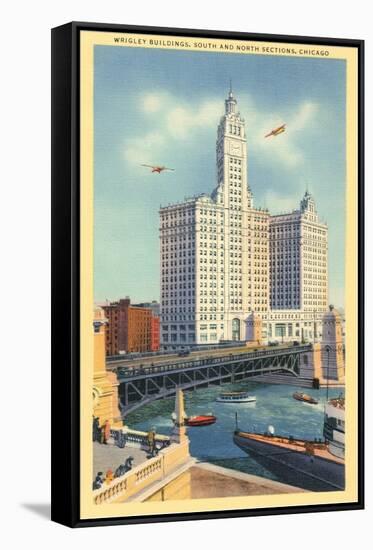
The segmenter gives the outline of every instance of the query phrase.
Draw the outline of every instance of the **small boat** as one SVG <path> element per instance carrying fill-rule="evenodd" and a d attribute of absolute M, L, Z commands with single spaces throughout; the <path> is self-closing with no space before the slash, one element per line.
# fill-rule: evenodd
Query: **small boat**
<path fill-rule="evenodd" d="M 293 394 L 293 398 L 299 401 L 305 402 L 311 404 L 318 404 L 318 401 L 312 397 L 307 394 L 300 392 L 296 392 Z"/>
<path fill-rule="evenodd" d="M 215 423 L 217 419 L 214 415 L 195 415 L 197 416 L 193 416 L 185 418 L 185 424 L 188 426 L 194 427 L 199 426 L 205 426 L 210 425 Z"/>
<path fill-rule="evenodd" d="M 223 392 L 218 396 L 216 400 L 217 402 L 232 403 L 241 403 L 254 402 L 256 401 L 256 397 L 251 395 L 249 395 L 249 393 L 245 391 L 238 391 L 234 392 Z"/>

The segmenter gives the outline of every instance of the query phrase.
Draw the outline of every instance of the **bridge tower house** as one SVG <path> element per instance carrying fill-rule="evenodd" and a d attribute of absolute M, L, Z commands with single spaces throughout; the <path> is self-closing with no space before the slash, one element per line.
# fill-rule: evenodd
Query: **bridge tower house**
<path fill-rule="evenodd" d="M 345 363 L 343 345 L 342 322 L 340 315 L 333 305 L 329 305 L 329 310 L 323 317 L 321 352 L 322 373 L 324 380 L 328 380 L 331 382 L 343 382 L 345 375 Z"/>
<path fill-rule="evenodd" d="M 262 344 L 262 320 L 255 312 L 251 312 L 245 321 L 246 325 L 246 342 L 258 345 Z"/>
<path fill-rule="evenodd" d="M 123 424 L 119 407 L 118 390 L 118 382 L 116 374 L 106 370 L 105 341 L 105 332 L 107 320 L 105 317 L 104 311 L 100 308 L 96 308 L 94 312 L 93 332 L 94 350 L 93 394 L 93 415 L 99 419 L 99 425 L 102 426 L 107 419 L 112 427 L 119 427 Z"/>

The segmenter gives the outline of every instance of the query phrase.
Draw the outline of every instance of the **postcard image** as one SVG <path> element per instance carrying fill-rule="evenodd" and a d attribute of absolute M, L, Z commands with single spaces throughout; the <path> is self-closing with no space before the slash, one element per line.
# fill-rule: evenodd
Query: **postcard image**
<path fill-rule="evenodd" d="M 132 32 L 81 32 L 81 342 L 81 518 L 124 517 L 350 502 L 357 500 L 357 284 L 355 275 L 357 263 L 357 135 L 356 56 L 348 47 L 130 33 Z"/>

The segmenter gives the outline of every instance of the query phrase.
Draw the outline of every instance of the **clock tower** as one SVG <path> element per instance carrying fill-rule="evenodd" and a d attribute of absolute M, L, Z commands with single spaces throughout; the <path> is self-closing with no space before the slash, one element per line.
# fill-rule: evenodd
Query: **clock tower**
<path fill-rule="evenodd" d="M 225 326 L 224 330 L 226 337 L 231 340 L 240 340 L 245 338 L 245 327 L 244 320 L 247 316 L 248 308 L 249 285 L 248 274 L 250 262 L 249 257 L 249 213 L 252 209 L 252 197 L 247 184 L 247 146 L 245 128 L 245 122 L 237 108 L 237 102 L 231 87 L 225 102 L 225 112 L 220 121 L 217 132 L 216 153 L 218 191 L 217 196 L 224 213 L 224 253 L 221 252 L 220 257 L 224 257 L 224 312 Z"/>
<path fill-rule="evenodd" d="M 222 190 L 224 206 L 231 210 L 240 211 L 252 206 L 251 201 L 251 194 L 247 188 L 247 160 L 245 126 L 245 121 L 237 110 L 237 101 L 234 96 L 231 87 L 228 96 L 225 102 L 225 113 L 222 117 L 218 129 L 216 147 L 217 171 L 218 187 Z"/>

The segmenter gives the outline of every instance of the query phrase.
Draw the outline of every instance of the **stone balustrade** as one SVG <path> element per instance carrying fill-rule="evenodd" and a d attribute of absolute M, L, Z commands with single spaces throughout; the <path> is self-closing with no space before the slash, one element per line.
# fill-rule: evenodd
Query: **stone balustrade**
<path fill-rule="evenodd" d="M 104 483 L 101 488 L 93 491 L 93 499 L 95 504 L 105 504 L 113 502 L 122 502 L 132 497 L 153 483 L 161 481 L 181 465 L 190 460 L 188 441 L 183 444 L 171 444 L 160 452 L 154 457 L 147 460 L 141 464 L 127 472 L 122 476 L 118 478 L 114 478 L 109 484 Z"/>
<path fill-rule="evenodd" d="M 150 464 L 149 464 L 142 468 L 135 474 L 136 476 L 136 484 L 141 483 L 148 478 L 159 472 L 162 472 L 163 461 L 162 458 L 160 458 Z"/>
<path fill-rule="evenodd" d="M 126 494 L 127 486 L 127 479 L 124 478 L 127 476 L 123 476 L 115 480 L 109 485 L 105 486 L 99 489 L 94 491 L 94 504 L 104 504 L 116 499 L 120 495 Z"/>
<path fill-rule="evenodd" d="M 113 428 L 111 431 L 113 437 L 116 442 L 120 439 L 118 436 L 123 434 L 124 442 L 123 440 L 123 445 L 135 447 L 148 447 L 148 436 L 147 432 L 130 429 L 126 427 L 120 428 Z M 156 434 L 155 438 L 155 442 L 158 449 L 166 448 L 170 443 L 170 437 L 160 434 Z"/>

